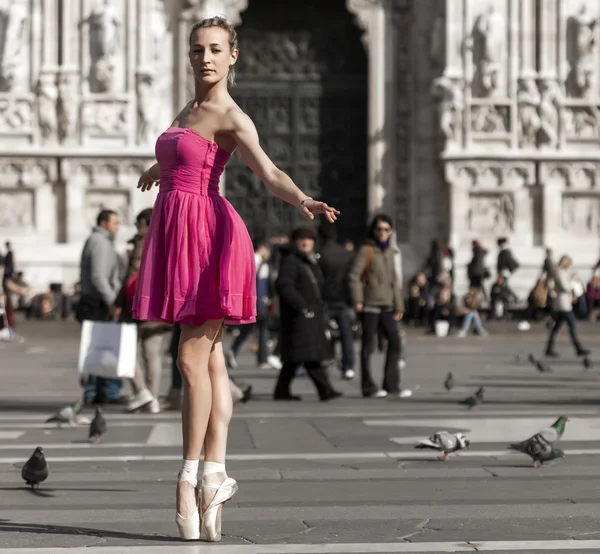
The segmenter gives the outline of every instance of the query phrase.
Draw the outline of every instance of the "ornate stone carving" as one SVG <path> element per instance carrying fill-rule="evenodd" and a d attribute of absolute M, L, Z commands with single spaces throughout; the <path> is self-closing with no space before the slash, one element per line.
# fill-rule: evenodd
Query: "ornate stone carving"
<path fill-rule="evenodd" d="M 114 92 L 118 85 L 116 75 L 119 59 L 120 51 L 123 45 L 123 40 L 121 34 L 122 23 L 119 14 L 111 0 L 97 0 L 96 4 L 86 19 L 81 23 L 89 25 L 89 52 L 91 61 L 88 82 L 90 92 L 95 93 Z"/>
<path fill-rule="evenodd" d="M 562 228 L 566 231 L 572 234 L 584 234 L 591 233 L 598 234 L 600 231 L 600 196 L 596 195 L 581 196 L 567 195 L 563 195 L 562 202 Z"/>
<path fill-rule="evenodd" d="M 80 98 L 78 90 L 79 75 L 72 73 L 61 73 L 58 79 L 58 128 L 60 141 L 65 143 L 76 141 L 79 121 Z"/>
<path fill-rule="evenodd" d="M 138 144 L 144 144 L 156 139 L 156 128 L 155 121 L 160 99 L 156 93 L 156 78 L 154 72 L 150 70 L 139 70 L 136 76 L 137 108 L 137 140 Z"/>
<path fill-rule="evenodd" d="M 519 130 L 519 145 L 524 148 L 537 146 L 537 137 L 542 125 L 538 111 L 540 106 L 541 98 L 534 78 L 523 78 L 519 80 L 517 96 L 518 108 Z"/>
<path fill-rule="evenodd" d="M 575 97 L 586 97 L 591 89 L 595 79 L 597 62 L 596 58 L 598 17 L 589 14 L 587 3 L 583 2 L 579 11 L 567 20 L 567 57 L 570 67 L 570 71 L 566 82 L 568 94 Z"/>
<path fill-rule="evenodd" d="M 129 128 L 129 123 L 128 119 L 129 109 L 127 103 L 118 101 L 94 101 L 84 103 L 82 111 L 82 127 L 87 136 L 104 136 L 118 134 L 122 135 L 127 133 Z"/>
<path fill-rule="evenodd" d="M 536 181 L 535 163 L 522 161 L 510 160 L 504 162 L 480 161 L 469 160 L 449 162 L 445 165 L 447 181 L 453 186 L 481 191 L 481 193 L 497 191 L 498 188 L 517 190 L 526 186 L 532 186 Z"/>
<path fill-rule="evenodd" d="M 33 106 L 32 101 L 28 98 L 12 97 L 14 98 L 4 98 L 0 99 L 0 132 L 9 131 L 17 131 L 21 133 L 27 133 L 31 132 L 33 120 Z"/>
<path fill-rule="evenodd" d="M 165 43 L 168 33 L 168 26 L 167 17 L 165 11 L 165 7 L 164 0 L 151 0 L 151 10 L 149 15 L 150 19 L 150 36 L 151 48 L 150 63 L 154 66 L 161 66 L 165 51 Z"/>
<path fill-rule="evenodd" d="M 0 209 L 0 228 L 21 229 L 31 228 L 34 222 L 33 217 L 33 209 L 34 203 L 33 192 L 29 190 L 9 190 L 0 188 L 0 205 L 3 209 Z"/>
<path fill-rule="evenodd" d="M 513 195 L 509 193 L 483 193 L 469 195 L 468 222 L 469 231 L 481 233 L 498 233 L 511 232 L 514 230 L 515 214 L 515 205 Z"/>
<path fill-rule="evenodd" d="M 540 164 L 540 181 L 545 184 L 548 184 L 563 190 L 586 191 L 597 190 L 600 183 L 600 165 L 590 162 L 564 161 L 558 161 L 556 162 L 547 162 Z"/>
<path fill-rule="evenodd" d="M 38 123 L 42 139 L 46 141 L 56 141 L 58 134 L 58 116 L 57 107 L 58 97 L 57 78 L 55 73 L 41 73 L 37 87 L 37 103 Z"/>
<path fill-rule="evenodd" d="M 481 13 L 475 20 L 472 35 L 473 62 L 475 66 L 475 72 L 473 78 L 473 89 L 475 96 L 491 96 L 498 88 L 503 56 L 506 46 L 506 24 L 504 16 L 499 12 L 495 4 L 490 4 L 485 12 Z"/>
<path fill-rule="evenodd" d="M 78 184 L 84 188 L 104 190 L 121 187 L 126 189 L 132 185 L 132 183 L 136 183 L 139 176 L 146 167 L 147 160 L 117 159 L 108 160 L 104 159 L 85 159 L 74 161 L 71 171 L 72 177 Z"/>
<path fill-rule="evenodd" d="M 0 91 L 8 91 L 22 88 L 25 83 L 28 65 L 25 58 L 28 34 L 26 28 L 30 15 L 30 0 L 10 0 L 4 2 L 0 20 L 1 54 L 0 69 Z"/>
<path fill-rule="evenodd" d="M 432 85 L 431 92 L 437 101 L 438 121 L 439 128 L 446 145 L 459 145 L 462 131 L 463 103 L 463 93 L 461 83 L 457 80 L 442 76 L 434 80 Z"/>
<path fill-rule="evenodd" d="M 483 105 L 473 105 L 471 108 L 471 128 L 473 132 L 487 134 L 504 134 L 509 132 L 509 108 L 506 106 L 500 106 L 489 104 Z"/>

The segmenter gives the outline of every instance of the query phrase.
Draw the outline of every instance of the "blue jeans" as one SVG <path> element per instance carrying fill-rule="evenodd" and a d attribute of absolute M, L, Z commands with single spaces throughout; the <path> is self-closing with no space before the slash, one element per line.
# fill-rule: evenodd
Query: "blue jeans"
<path fill-rule="evenodd" d="M 461 328 L 461 332 L 467 332 L 472 324 L 473 324 L 476 332 L 481 333 L 483 329 L 480 316 L 478 311 L 470 311 L 464 316 Z"/>
<path fill-rule="evenodd" d="M 96 400 L 101 401 L 111 400 L 119 397 L 121 389 L 121 380 L 117 379 L 110 379 L 93 376 L 89 376 L 85 385 L 84 398 L 84 403 L 90 404 Z"/>
<path fill-rule="evenodd" d="M 329 305 L 329 317 L 334 320 L 338 324 L 342 354 L 342 371 L 349 369 L 354 369 L 355 363 L 355 359 L 354 344 L 352 326 L 350 318 L 350 309 L 346 306 L 341 306 Z"/>
<path fill-rule="evenodd" d="M 269 334 L 266 318 L 261 318 L 254 324 L 239 325 L 239 333 L 232 343 L 231 350 L 236 358 L 241 347 L 251 333 L 254 327 L 256 326 L 258 330 L 258 365 L 267 363 L 268 351 L 268 342 Z"/>

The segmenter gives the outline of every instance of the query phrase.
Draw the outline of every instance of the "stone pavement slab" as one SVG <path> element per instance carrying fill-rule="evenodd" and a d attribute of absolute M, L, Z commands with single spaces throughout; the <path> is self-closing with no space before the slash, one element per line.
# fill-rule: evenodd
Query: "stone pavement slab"
<path fill-rule="evenodd" d="M 168 412 L 157 414 L 125 414 L 112 407 L 105 410 L 110 429 L 99 446 L 88 444 L 86 425 L 58 429 L 43 422 L 52 411 L 81 396 L 76 374 L 78 327 L 74 323 L 26 322 L 21 326 L 27 342 L 0 344 L 0 551 L 47 554 L 69 549 L 88 554 L 136 553 L 143 554 L 219 552 L 223 554 L 366 552 L 589 552 L 600 548 L 597 516 L 600 510 L 600 383 L 598 369 L 585 370 L 563 342 L 564 357 L 551 363 L 554 373 L 542 374 L 516 359 L 517 353 L 542 352 L 545 329 L 522 335 L 508 325 L 491 325 L 492 336 L 484 341 L 476 337 L 437 339 L 409 330 L 404 380 L 416 392 L 412 399 L 364 400 L 355 381 L 344 381 L 332 370 L 334 384 L 346 395 L 337 402 L 319 403 L 308 379 L 299 376 L 293 387 L 305 400 L 294 404 L 270 401 L 276 372 L 256 370 L 252 353 L 243 353 L 235 378 L 253 384 L 256 396 L 249 404 L 236 406 L 230 434 L 228 472 L 240 482 L 240 490 L 224 511 L 224 537 L 221 545 L 183 545 L 177 537 L 173 518 L 175 476 L 179 468 L 181 444 L 179 414 Z M 568 457 L 535 471 L 526 456 L 506 452 L 506 442 L 519 440 L 563 414 L 571 416 L 562 445 Z M 476 438 L 470 450 L 459 453 L 448 464 L 437 460 L 437 453 L 413 450 L 413 442 L 441 428 L 463 429 Z M 38 444 L 45 446 L 51 469 L 50 477 L 35 494 L 21 482 L 20 467 Z M 484 384 L 486 401 L 476 410 L 468 411 L 457 402 Z M 448 370 L 454 372 L 458 387 L 448 394 L 441 385 Z M 596 327 L 583 325 L 585 343 L 597 348 Z M 379 353 L 374 361 L 379 375 L 383 360 Z M 165 370 L 162 389 L 169 389 L 169 373 Z"/>

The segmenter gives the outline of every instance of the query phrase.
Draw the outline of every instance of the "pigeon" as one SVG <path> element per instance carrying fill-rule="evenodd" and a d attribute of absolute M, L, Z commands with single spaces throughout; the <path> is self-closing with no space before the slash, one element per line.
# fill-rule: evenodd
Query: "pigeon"
<path fill-rule="evenodd" d="M 468 406 L 470 410 L 471 409 L 479 405 L 483 400 L 484 392 L 484 388 L 480 387 L 473 395 L 461 401 L 460 404 Z"/>
<path fill-rule="evenodd" d="M 454 387 L 455 383 L 452 372 L 449 372 L 444 382 L 444 386 L 447 391 L 451 391 Z"/>
<path fill-rule="evenodd" d="M 75 425 L 76 421 L 76 417 L 77 413 L 81 410 L 81 406 L 78 402 L 77 404 L 67 406 L 58 411 L 57 413 L 46 420 L 46 423 L 57 423 L 59 429 L 64 424 Z"/>
<path fill-rule="evenodd" d="M 107 422 L 103 416 L 101 408 L 97 406 L 94 419 L 91 421 L 89 431 L 89 439 L 93 442 L 97 443 L 100 442 L 100 438 L 107 430 Z"/>
<path fill-rule="evenodd" d="M 539 372 L 543 372 L 541 373 L 548 372 L 552 372 L 552 368 L 542 363 L 541 361 L 537 360 L 535 364 L 535 365 Z"/>
<path fill-rule="evenodd" d="M 587 356 L 585 356 L 583 360 L 583 365 L 586 370 L 587 370 L 593 367 L 593 364 L 591 359 Z"/>
<path fill-rule="evenodd" d="M 446 431 L 439 431 L 427 439 L 419 441 L 415 444 L 414 448 L 425 449 L 427 448 L 442 451 L 442 459 L 445 461 L 449 461 L 447 454 L 466 448 L 470 448 L 470 441 L 463 433 L 457 433 L 453 434 Z"/>
<path fill-rule="evenodd" d="M 41 447 L 37 447 L 30 458 L 23 466 L 21 474 L 27 485 L 29 485 L 34 490 L 38 489 L 40 483 L 46 480 L 49 474 L 49 468 L 45 458 L 43 448 Z"/>
<path fill-rule="evenodd" d="M 528 455 L 531 457 L 534 463 L 534 468 L 538 468 L 538 461 L 542 466 L 544 462 L 565 457 L 564 451 L 554 448 L 554 444 L 562 437 L 566 427 L 567 417 L 561 416 L 556 420 L 552 426 L 536 434 L 530 438 L 522 442 L 509 445 L 508 448 Z"/>

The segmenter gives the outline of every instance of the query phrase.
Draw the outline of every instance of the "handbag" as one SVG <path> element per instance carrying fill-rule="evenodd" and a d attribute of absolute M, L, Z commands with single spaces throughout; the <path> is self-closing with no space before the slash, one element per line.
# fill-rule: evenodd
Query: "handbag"
<path fill-rule="evenodd" d="M 82 325 L 78 365 L 78 374 L 89 375 L 106 378 L 133 378 L 135 371 L 137 359 L 137 325 L 112 322 L 102 322 L 85 320 Z"/>

